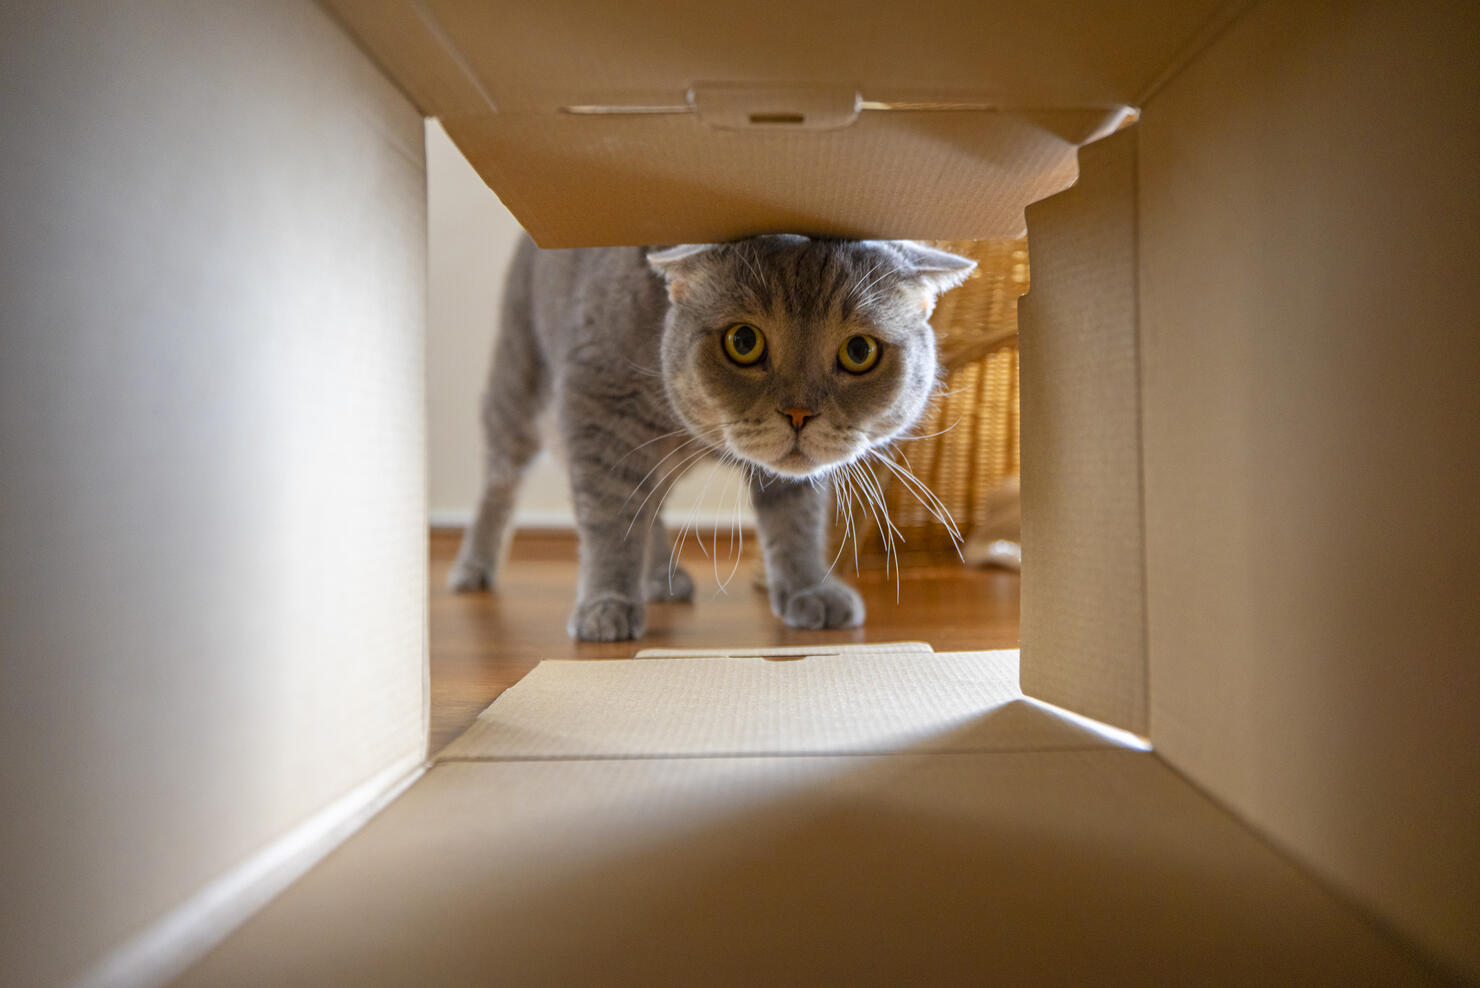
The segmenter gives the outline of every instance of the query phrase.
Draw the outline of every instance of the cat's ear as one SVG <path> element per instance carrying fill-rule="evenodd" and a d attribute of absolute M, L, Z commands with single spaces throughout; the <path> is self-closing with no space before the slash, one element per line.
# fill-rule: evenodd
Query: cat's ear
<path fill-rule="evenodd" d="M 903 254 L 904 266 L 914 277 L 933 288 L 938 294 L 960 285 L 966 280 L 978 264 L 975 260 L 912 241 L 895 241 L 894 246 Z"/>
<path fill-rule="evenodd" d="M 682 244 L 647 253 L 648 264 L 665 279 L 669 296 L 673 302 L 681 302 L 690 292 L 695 282 L 696 275 L 704 269 L 703 261 L 721 245 L 711 244 Z"/>
<path fill-rule="evenodd" d="M 913 241 L 891 241 L 891 245 L 901 254 L 901 266 L 905 280 L 918 286 L 920 297 L 920 307 L 927 317 L 932 313 L 939 295 L 963 283 L 977 266 L 975 260 Z"/>

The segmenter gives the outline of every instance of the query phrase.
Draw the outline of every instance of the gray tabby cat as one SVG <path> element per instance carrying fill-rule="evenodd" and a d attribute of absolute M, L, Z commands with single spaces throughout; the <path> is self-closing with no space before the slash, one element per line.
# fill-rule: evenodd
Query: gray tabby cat
<path fill-rule="evenodd" d="M 522 243 L 509 273 L 501 329 L 484 404 L 486 490 L 448 579 L 453 590 L 470 590 L 493 585 L 518 481 L 538 448 L 536 416 L 552 399 L 568 459 L 580 541 L 579 596 L 567 630 L 578 640 L 614 641 L 642 635 L 645 600 L 690 599 L 694 586 L 688 574 L 670 569 L 670 542 L 658 511 L 678 468 L 704 452 L 738 461 L 748 471 L 773 612 L 789 625 L 807 628 L 851 628 L 864 620 L 864 604 L 855 589 L 830 579 L 825 550 L 829 475 L 899 436 L 922 416 L 938 379 L 934 337 L 928 321 L 938 294 L 966 279 L 975 262 L 909 241 L 839 241 L 773 234 L 725 244 L 543 251 Z"/>

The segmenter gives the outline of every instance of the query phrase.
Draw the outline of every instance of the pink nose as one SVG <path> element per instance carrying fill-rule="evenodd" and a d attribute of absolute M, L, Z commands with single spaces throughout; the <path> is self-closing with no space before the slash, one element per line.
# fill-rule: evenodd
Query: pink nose
<path fill-rule="evenodd" d="M 783 410 L 782 414 L 790 417 L 794 429 L 798 431 L 803 427 L 809 418 L 814 417 L 815 413 L 806 409 L 793 407 Z"/>

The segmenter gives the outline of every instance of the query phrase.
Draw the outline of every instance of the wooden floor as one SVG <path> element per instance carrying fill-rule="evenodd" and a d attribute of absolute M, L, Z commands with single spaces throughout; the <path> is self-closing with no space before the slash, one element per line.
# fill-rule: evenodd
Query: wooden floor
<path fill-rule="evenodd" d="M 995 570 L 969 570 L 959 563 L 906 567 L 897 592 L 894 577 L 865 570 L 861 577 L 847 576 L 867 600 L 868 620 L 862 628 L 840 631 L 803 631 L 785 627 L 770 612 L 765 595 L 750 584 L 756 560 L 750 553 L 751 542 L 726 593 L 718 593 L 713 562 L 690 545 L 683 560 L 698 585 L 694 603 L 649 605 L 645 638 L 632 643 L 578 643 L 566 636 L 565 622 L 573 603 L 576 580 L 576 546 L 571 533 L 520 533 L 495 593 L 453 594 L 445 589 L 445 577 L 461 536 L 457 530 L 435 529 L 430 542 L 431 749 L 434 753 L 463 731 L 488 704 L 545 658 L 628 658 L 641 648 L 751 646 L 910 640 L 929 641 L 937 651 L 1018 647 L 1018 575 Z M 720 576 L 728 576 L 727 543 L 720 538 Z"/>

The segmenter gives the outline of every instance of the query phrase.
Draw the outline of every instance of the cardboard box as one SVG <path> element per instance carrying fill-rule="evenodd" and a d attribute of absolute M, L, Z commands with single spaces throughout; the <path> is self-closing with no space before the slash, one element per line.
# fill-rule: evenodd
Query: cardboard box
<path fill-rule="evenodd" d="M 546 246 L 715 240 L 780 229 L 836 235 L 986 237 L 1016 234 L 1028 203 L 1034 286 L 1023 308 L 1023 686 L 1029 693 L 1149 737 L 1158 756 L 1330 887 L 1450 970 L 1480 977 L 1480 661 L 1479 306 L 1477 49 L 1480 9 L 1470 2 L 1228 3 L 869 4 L 846 13 L 820 3 L 696 10 L 676 3 L 499 6 L 460 0 L 332 4 L 364 44 L 449 133 L 536 239 Z M 1072 189 L 1076 147 L 1112 131 L 1133 107 L 1140 123 L 1085 151 Z"/>
<path fill-rule="evenodd" d="M 776 4 L 489 4 L 465 0 L 331 0 L 327 5 L 424 113 L 435 117 L 543 246 L 710 241 L 776 230 L 869 237 L 998 238 L 1029 230 L 1035 284 L 1023 311 L 1024 617 L 1019 694 L 1015 656 L 900 651 L 780 663 L 738 654 L 542 669 L 499 701 L 417 786 L 186 976 L 194 984 L 522 980 L 550 984 L 783 982 L 1434 983 L 1480 977 L 1480 330 L 1478 6 L 1472 2 L 1135 2 Z M 1086 726 L 1079 714 L 1148 739 L 1150 751 Z"/>

